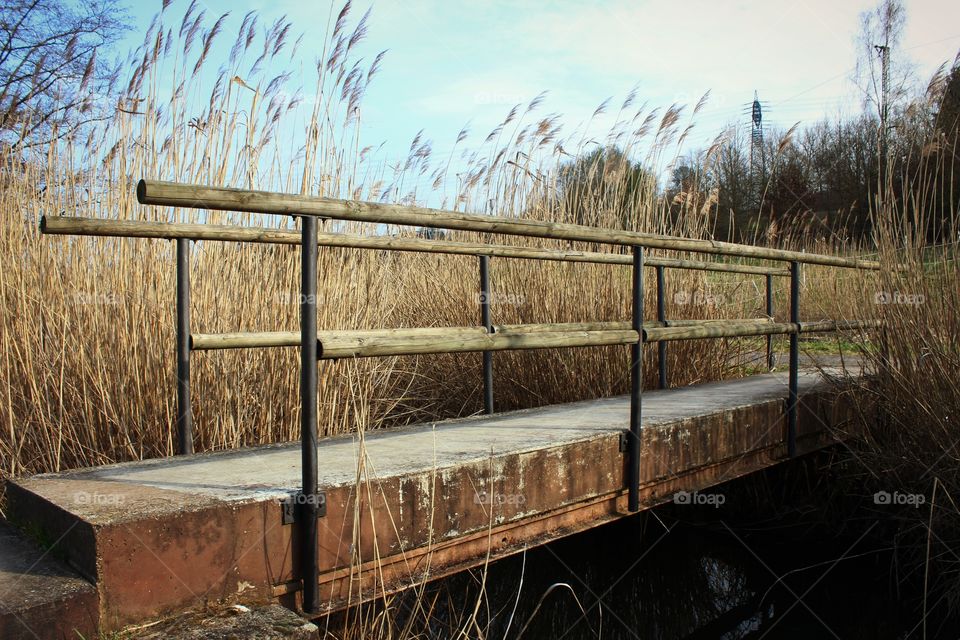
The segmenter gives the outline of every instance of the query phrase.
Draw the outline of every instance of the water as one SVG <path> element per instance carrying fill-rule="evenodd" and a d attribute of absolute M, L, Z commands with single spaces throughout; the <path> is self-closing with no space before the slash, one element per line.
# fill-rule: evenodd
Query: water
<path fill-rule="evenodd" d="M 663 640 L 684 639 L 923 638 L 920 571 L 911 572 L 915 577 L 904 577 L 890 550 L 889 524 L 868 518 L 852 518 L 824 507 L 823 487 L 799 491 L 804 483 L 795 481 L 798 467 L 794 467 L 792 482 L 784 482 L 784 470 L 720 487 L 727 500 L 720 508 L 670 505 L 569 537 L 489 565 L 477 620 L 486 638 L 642 639 Z M 447 638 L 477 604 L 483 572 L 477 569 L 431 583 L 426 595 L 437 596 L 429 635 Z M 940 606 L 927 616 L 927 638 L 959 638 L 958 625 L 946 619 Z"/>
<path fill-rule="evenodd" d="M 846 551 L 843 544 L 809 540 L 806 549 L 777 531 L 745 532 L 714 523 L 697 525 L 667 520 L 665 512 L 659 521 L 652 517 L 630 519 L 527 552 L 526 557 L 510 558 L 492 565 L 487 577 L 489 604 L 494 613 L 490 637 L 504 637 L 514 601 L 518 603 L 509 638 L 526 626 L 525 638 L 648 638 L 662 640 L 686 638 L 892 638 L 890 631 L 904 627 L 906 613 L 889 604 L 897 599 L 889 573 L 890 555 L 869 550 L 866 545 L 851 549 L 859 557 L 833 562 Z M 447 582 L 461 582 L 464 593 L 472 591 L 469 578 L 461 575 Z M 556 583 L 570 585 L 548 591 Z"/>

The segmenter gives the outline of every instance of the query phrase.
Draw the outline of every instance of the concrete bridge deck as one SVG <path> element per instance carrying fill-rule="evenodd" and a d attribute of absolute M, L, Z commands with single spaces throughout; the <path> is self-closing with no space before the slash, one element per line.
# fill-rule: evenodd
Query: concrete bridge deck
<path fill-rule="evenodd" d="M 320 487 L 326 494 L 326 514 L 320 521 L 321 592 L 328 611 L 409 586 L 427 577 L 438 577 L 627 515 L 625 454 L 620 451 L 620 434 L 628 428 L 629 397 L 617 397 L 324 439 L 319 443 Z M 292 606 L 297 593 L 297 525 L 285 523 L 283 500 L 300 488 L 300 445 L 290 444 L 123 464 L 20 479 L 8 485 L 10 519 L 30 534 L 55 543 L 51 551 L 98 588 L 101 627 L 110 629 L 218 600 L 280 601 Z M 785 460 L 787 374 L 772 373 L 735 380 L 644 393 L 640 497 L 645 508 L 673 499 L 674 492 L 701 490 Z M 829 429 L 853 418 L 853 406 L 815 371 L 801 372 L 798 450 L 803 454 L 834 442 Z"/>

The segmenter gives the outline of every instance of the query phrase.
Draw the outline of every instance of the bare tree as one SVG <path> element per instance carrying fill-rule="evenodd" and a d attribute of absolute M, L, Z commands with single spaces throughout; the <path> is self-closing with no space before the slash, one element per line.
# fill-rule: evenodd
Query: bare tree
<path fill-rule="evenodd" d="M 26 145 L 64 135 L 101 116 L 99 97 L 108 92 L 112 74 L 99 54 L 116 42 L 128 25 L 128 13 L 118 0 L 85 0 L 78 2 L 51 0 L 5 0 L 0 6 L 0 136 L 5 142 L 16 145 Z"/>

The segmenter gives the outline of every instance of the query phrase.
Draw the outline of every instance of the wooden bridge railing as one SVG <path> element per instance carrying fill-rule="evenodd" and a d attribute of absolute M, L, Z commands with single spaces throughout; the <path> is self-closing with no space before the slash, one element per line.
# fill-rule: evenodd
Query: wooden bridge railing
<path fill-rule="evenodd" d="M 177 335 L 178 454 L 193 453 L 193 429 L 190 388 L 190 352 L 203 350 L 263 347 L 300 347 L 301 357 L 301 420 L 302 488 L 295 501 L 301 508 L 303 609 L 318 612 L 317 520 L 326 508 L 317 481 L 317 361 L 323 359 L 465 352 L 483 352 L 484 411 L 493 413 L 492 355 L 493 351 L 630 344 L 631 396 L 630 427 L 627 434 L 628 510 L 639 510 L 639 474 L 642 385 L 642 345 L 647 342 L 658 343 L 660 388 L 667 387 L 666 348 L 669 341 L 720 337 L 767 336 L 767 367 L 773 368 L 772 335 L 790 335 L 787 455 L 795 456 L 798 402 L 799 334 L 877 327 L 877 321 L 799 321 L 801 263 L 861 269 L 880 269 L 876 261 L 610 229 L 307 196 L 141 180 L 136 191 L 142 204 L 296 216 L 301 218 L 301 231 L 220 225 L 125 221 L 54 216 L 42 218 L 41 231 L 48 234 L 176 239 Z M 481 325 L 467 327 L 318 331 L 316 312 L 318 246 L 478 256 L 480 270 Z M 189 241 L 225 241 L 301 245 L 300 332 L 190 334 Z M 493 325 L 490 312 L 489 257 L 621 265 L 632 266 L 632 321 Z M 666 268 L 762 275 L 766 282 L 766 314 L 765 318 L 724 320 L 666 320 L 664 272 Z M 364 236 L 318 232 L 317 218 L 448 229 L 632 247 L 632 255 L 382 236 Z M 733 257 L 789 262 L 789 268 L 643 256 L 645 248 L 685 251 Z M 774 323 L 773 277 L 790 277 L 790 322 Z M 657 320 L 644 322 L 643 267 L 656 268 Z"/>

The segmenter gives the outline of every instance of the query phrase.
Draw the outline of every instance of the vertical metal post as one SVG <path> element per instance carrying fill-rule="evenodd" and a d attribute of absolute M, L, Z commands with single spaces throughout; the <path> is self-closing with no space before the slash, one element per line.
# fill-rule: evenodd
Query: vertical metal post
<path fill-rule="evenodd" d="M 318 529 L 318 462 L 317 458 L 318 410 L 317 279 L 317 218 L 310 216 L 302 216 L 300 321 L 301 327 L 301 378 L 300 382 L 302 473 L 302 493 L 300 497 L 302 526 L 301 546 L 303 591 L 303 610 L 308 613 L 319 612 Z"/>
<path fill-rule="evenodd" d="M 656 267 L 657 287 L 657 321 L 661 323 L 666 323 L 665 306 L 665 267 L 661 265 Z M 658 348 L 659 380 L 659 388 L 664 389 L 668 387 L 667 376 L 667 341 L 658 341 Z"/>
<path fill-rule="evenodd" d="M 483 255 L 479 257 L 480 277 L 480 293 L 481 323 L 489 334 L 494 332 L 491 321 L 490 304 L 489 256 Z M 486 351 L 482 352 L 483 363 L 483 380 L 484 410 L 486 414 L 492 414 L 494 410 L 493 381 L 493 371 L 492 352 Z"/>
<path fill-rule="evenodd" d="M 632 329 L 638 333 L 638 341 L 631 345 L 631 385 L 630 430 L 628 438 L 628 511 L 633 512 L 639 511 L 640 459 L 641 415 L 643 336 L 643 247 L 636 246 L 633 250 L 632 295 Z"/>
<path fill-rule="evenodd" d="M 766 274 L 766 314 L 772 321 L 774 316 L 773 289 L 773 276 L 770 274 Z M 773 370 L 775 365 L 773 354 L 773 335 L 771 334 L 766 337 L 766 355 L 768 370 Z"/>
<path fill-rule="evenodd" d="M 800 263 L 795 261 L 791 263 L 790 306 L 790 321 L 794 328 L 790 334 L 789 394 L 787 407 L 788 419 L 787 448 L 789 458 L 795 457 L 796 453 L 798 410 L 799 339 L 799 328 L 800 316 L 799 312 L 800 298 Z"/>
<path fill-rule="evenodd" d="M 191 404 L 190 367 L 190 239 L 178 238 L 176 242 L 176 347 L 177 369 L 177 453 L 181 455 L 192 454 L 194 450 L 193 443 L 193 420 Z"/>

